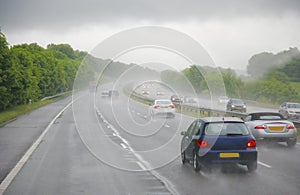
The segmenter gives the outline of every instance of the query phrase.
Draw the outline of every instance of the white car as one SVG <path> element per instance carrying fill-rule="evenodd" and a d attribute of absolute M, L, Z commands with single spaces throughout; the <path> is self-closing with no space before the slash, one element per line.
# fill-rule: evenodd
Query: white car
<path fill-rule="evenodd" d="M 221 104 L 227 104 L 229 100 L 230 99 L 226 96 L 220 96 L 218 100 L 218 103 Z"/>
<path fill-rule="evenodd" d="M 175 117 L 175 106 L 172 102 L 171 100 L 167 99 L 158 99 L 156 100 L 155 100 L 153 105 L 150 105 L 150 115 L 153 117 L 159 115 L 170 117 Z"/>
<path fill-rule="evenodd" d="M 279 113 L 281 113 L 285 118 L 290 119 L 300 119 L 300 103 L 284 102 L 286 103 L 282 103 L 279 108 Z"/>

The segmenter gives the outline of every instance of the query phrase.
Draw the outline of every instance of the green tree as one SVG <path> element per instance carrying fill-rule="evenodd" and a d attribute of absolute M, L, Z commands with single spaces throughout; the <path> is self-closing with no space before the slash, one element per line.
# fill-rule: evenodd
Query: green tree
<path fill-rule="evenodd" d="M 10 53 L 7 41 L 5 35 L 0 31 L 0 110 L 3 110 L 8 107 L 11 103 L 11 99 L 12 95 L 10 91 L 10 79 L 8 74 L 11 67 L 10 64 Z"/>

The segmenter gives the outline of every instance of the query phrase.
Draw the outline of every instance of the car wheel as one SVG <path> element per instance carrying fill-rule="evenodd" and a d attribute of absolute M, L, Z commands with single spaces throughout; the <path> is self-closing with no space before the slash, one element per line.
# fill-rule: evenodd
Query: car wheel
<path fill-rule="evenodd" d="M 198 162 L 196 153 L 194 151 L 193 160 L 193 167 L 196 172 L 200 171 L 201 170 L 201 166 L 199 164 L 199 162 Z"/>
<path fill-rule="evenodd" d="M 248 172 L 254 172 L 257 168 L 257 161 L 253 161 L 251 162 L 250 162 L 247 164 Z"/>
<path fill-rule="evenodd" d="M 297 141 L 297 139 L 288 139 L 287 142 L 288 147 L 294 147 L 296 145 Z"/>
<path fill-rule="evenodd" d="M 187 162 L 185 154 L 185 152 L 184 150 L 181 154 L 182 165 L 183 164 L 185 164 Z"/>

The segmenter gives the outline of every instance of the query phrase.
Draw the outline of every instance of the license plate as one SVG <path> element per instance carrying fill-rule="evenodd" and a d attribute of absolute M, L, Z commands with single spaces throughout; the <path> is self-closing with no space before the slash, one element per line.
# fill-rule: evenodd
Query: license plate
<path fill-rule="evenodd" d="M 220 153 L 220 158 L 239 158 L 239 153 Z"/>
<path fill-rule="evenodd" d="M 282 126 L 269 126 L 269 129 L 272 131 L 282 131 L 284 127 Z"/>
<path fill-rule="evenodd" d="M 163 106 L 163 108 L 168 108 L 168 106 Z"/>

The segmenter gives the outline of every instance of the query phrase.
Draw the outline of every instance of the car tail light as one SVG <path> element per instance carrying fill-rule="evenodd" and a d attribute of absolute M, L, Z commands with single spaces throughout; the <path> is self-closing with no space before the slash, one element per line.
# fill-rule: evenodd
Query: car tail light
<path fill-rule="evenodd" d="M 196 142 L 199 147 L 205 148 L 209 148 L 209 145 L 207 141 L 203 140 L 197 140 Z"/>
<path fill-rule="evenodd" d="M 255 127 L 255 129 L 262 130 L 266 129 L 267 128 L 266 125 L 259 125 Z"/>
<path fill-rule="evenodd" d="M 247 148 L 257 147 L 256 146 L 256 141 L 254 139 L 250 140 L 247 144 Z"/>
<path fill-rule="evenodd" d="M 157 109 L 159 106 L 158 105 L 154 105 L 154 109 Z"/>
<path fill-rule="evenodd" d="M 175 108 L 175 107 L 172 103 L 170 106 L 172 109 Z"/>
<path fill-rule="evenodd" d="M 294 125 L 293 125 L 287 125 L 287 129 L 291 130 L 296 128 L 295 127 Z"/>

